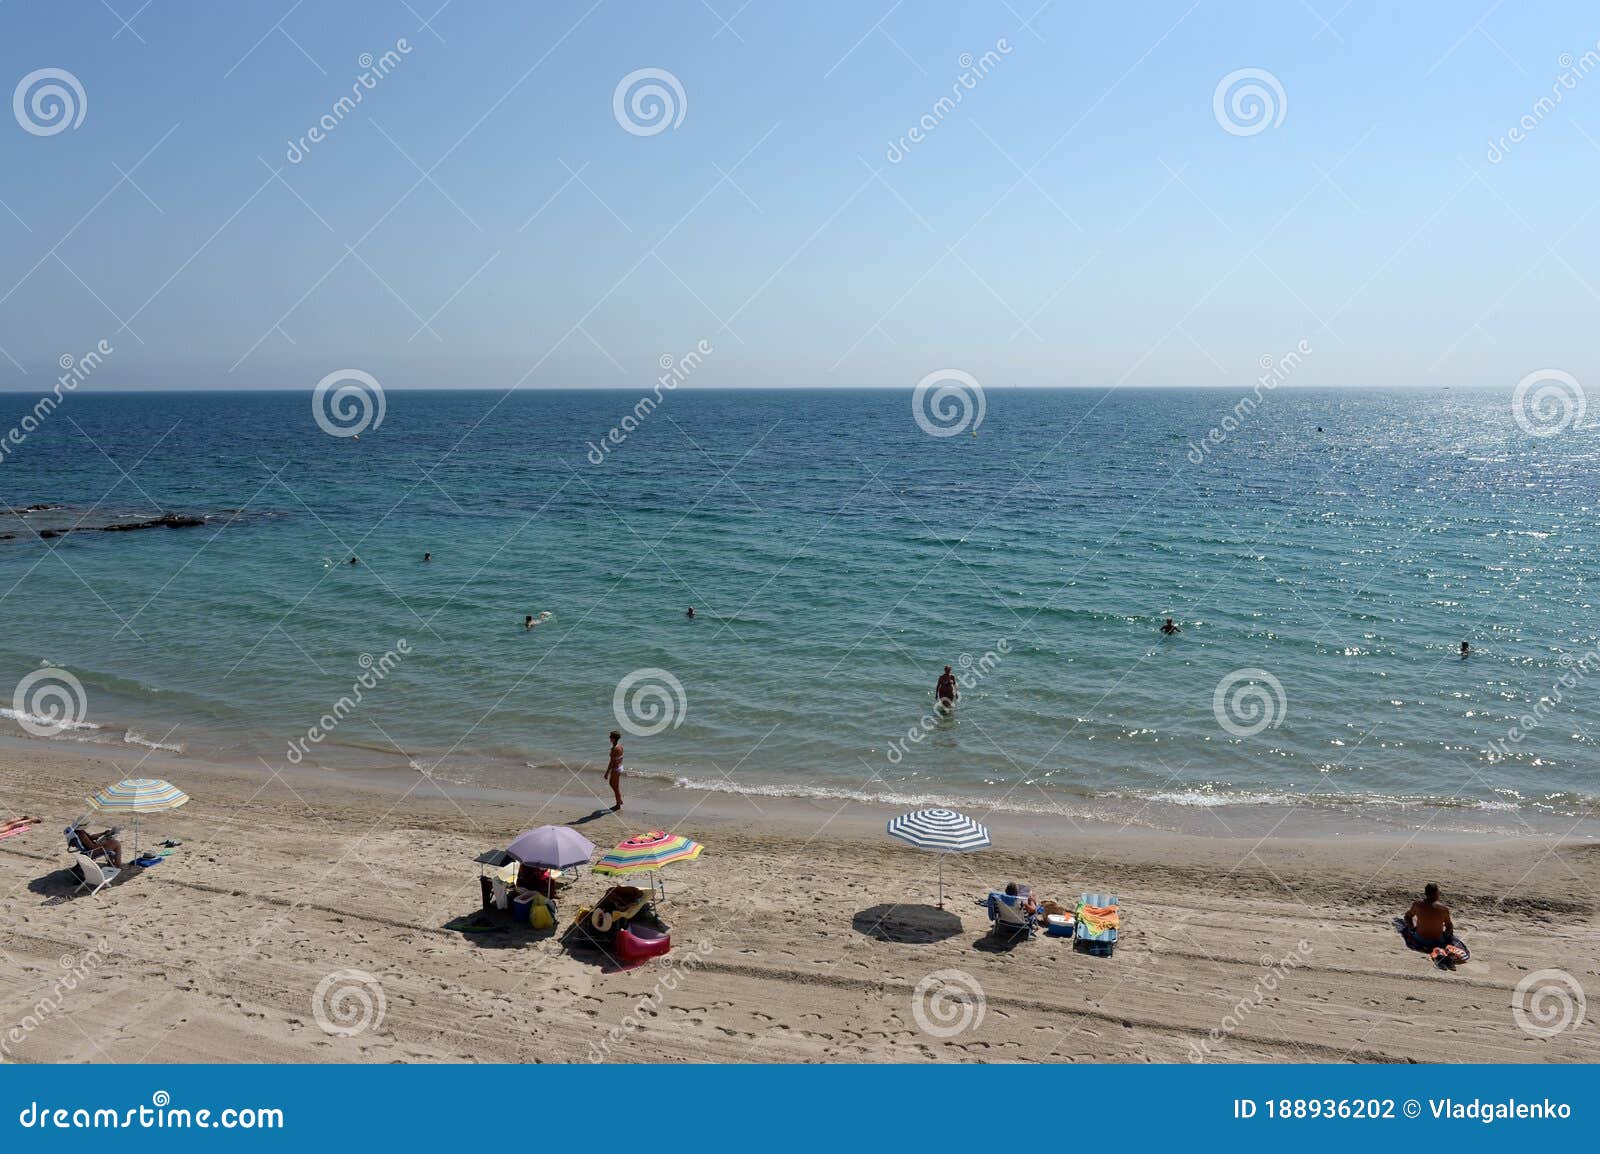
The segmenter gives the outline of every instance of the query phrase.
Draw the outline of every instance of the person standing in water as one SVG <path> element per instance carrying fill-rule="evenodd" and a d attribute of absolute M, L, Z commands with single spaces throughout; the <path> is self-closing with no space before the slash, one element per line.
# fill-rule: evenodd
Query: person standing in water
<path fill-rule="evenodd" d="M 1182 629 L 1176 625 L 1173 618 L 1167 617 L 1161 628 L 1161 632 L 1166 635 L 1172 635 L 1182 632 Z"/>
<path fill-rule="evenodd" d="M 1460 657 L 1464 659 L 1468 658 L 1472 651 L 1468 641 L 1464 640 L 1460 643 Z"/>
<path fill-rule="evenodd" d="M 624 805 L 620 787 L 620 782 L 625 770 L 623 762 L 624 750 L 620 742 L 621 736 L 620 731 L 610 731 L 609 738 L 611 745 L 608 766 L 605 772 L 605 777 L 613 792 L 615 803 L 611 808 L 613 812 L 620 811 Z"/>
<path fill-rule="evenodd" d="M 936 684 L 936 698 L 940 708 L 947 710 L 952 709 L 959 696 L 956 680 L 953 675 L 951 666 L 946 665 Z"/>
<path fill-rule="evenodd" d="M 687 608 L 686 618 L 690 620 L 695 619 L 695 609 L 691 606 Z"/>
<path fill-rule="evenodd" d="M 431 552 L 425 552 L 423 556 L 424 563 L 431 562 Z"/>

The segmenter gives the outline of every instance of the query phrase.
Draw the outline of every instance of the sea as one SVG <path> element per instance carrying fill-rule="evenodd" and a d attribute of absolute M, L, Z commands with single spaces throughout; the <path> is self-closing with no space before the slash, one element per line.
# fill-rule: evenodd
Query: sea
<path fill-rule="evenodd" d="M 1514 829 L 1571 826 L 1600 799 L 1600 622 L 1589 586 L 1600 560 L 1600 435 L 1582 416 L 1541 428 L 1507 389 L 967 390 L 939 396 L 901 390 L 399 391 L 315 397 L 305 392 L 78 392 L 23 428 L 37 397 L 1 397 L 0 729 L 26 740 L 106 745 L 132 768 L 146 752 L 337 774 L 416 773 L 475 786 L 516 785 L 536 769 L 593 770 L 621 729 L 630 773 L 686 789 L 1093 815 L 1161 825 L 1173 811 L 1338 813 L 1360 821 L 1464 828 L 1493 814 Z M 936 709 L 934 684 L 949 664 L 961 690 L 953 709 Z"/>

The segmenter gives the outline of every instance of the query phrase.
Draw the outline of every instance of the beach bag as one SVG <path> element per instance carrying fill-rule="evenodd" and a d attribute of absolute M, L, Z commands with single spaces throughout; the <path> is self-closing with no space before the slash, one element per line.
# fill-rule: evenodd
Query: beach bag
<path fill-rule="evenodd" d="M 530 926 L 536 930 L 547 930 L 553 928 L 556 923 L 555 912 L 551 903 L 541 895 L 536 894 L 530 913 Z"/>

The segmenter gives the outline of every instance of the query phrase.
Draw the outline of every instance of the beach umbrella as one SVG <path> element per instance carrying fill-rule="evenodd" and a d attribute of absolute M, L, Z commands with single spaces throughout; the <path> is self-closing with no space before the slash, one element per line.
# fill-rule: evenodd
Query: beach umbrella
<path fill-rule="evenodd" d="M 509 856 L 525 864 L 543 868 L 561 870 L 588 863 L 595 848 L 591 842 L 569 826 L 547 825 L 526 831 L 517 836 L 505 850 Z"/>
<path fill-rule="evenodd" d="M 90 804 L 96 809 L 115 812 L 126 812 L 134 815 L 134 857 L 138 858 L 139 814 L 171 811 L 190 801 L 189 796 L 166 781 L 159 779 L 132 778 L 123 780 L 108 786 L 89 798 Z"/>
<path fill-rule="evenodd" d="M 664 866 L 676 862 L 693 860 L 703 852 L 703 845 L 686 837 L 663 831 L 653 831 L 628 838 L 606 853 L 593 867 L 594 872 L 614 876 L 626 876 L 643 872 L 652 873 L 652 887 L 656 884 L 654 874 Z"/>
<path fill-rule="evenodd" d="M 942 909 L 942 868 L 944 855 L 951 852 L 964 852 L 984 848 L 992 843 L 987 828 L 970 817 L 949 809 L 934 808 L 906 813 L 887 822 L 887 833 L 914 846 L 939 853 L 939 887 L 938 908 Z"/>

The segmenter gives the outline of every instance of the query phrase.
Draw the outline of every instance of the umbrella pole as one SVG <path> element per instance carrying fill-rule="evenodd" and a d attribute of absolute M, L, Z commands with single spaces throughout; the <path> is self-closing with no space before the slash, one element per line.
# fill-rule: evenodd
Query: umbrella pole
<path fill-rule="evenodd" d="M 939 856 L 939 870 L 938 893 L 938 899 L 937 908 L 943 910 L 942 887 L 942 871 L 943 859 L 945 855 L 941 853 Z"/>

